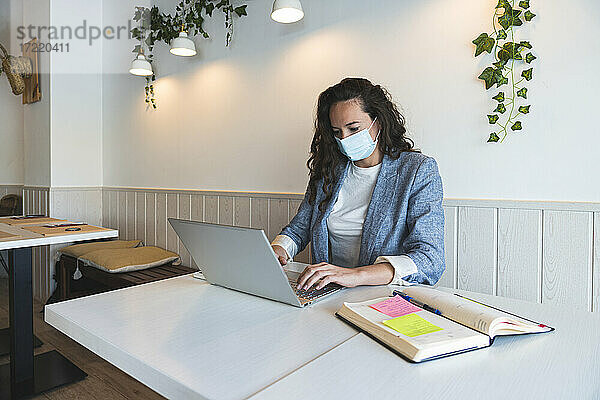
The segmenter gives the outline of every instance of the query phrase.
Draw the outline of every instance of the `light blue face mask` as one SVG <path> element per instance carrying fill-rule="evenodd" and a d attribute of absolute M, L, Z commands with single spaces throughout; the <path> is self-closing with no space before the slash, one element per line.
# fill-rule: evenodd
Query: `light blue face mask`
<path fill-rule="evenodd" d="M 368 128 L 343 139 L 335 137 L 340 151 L 348 157 L 352 161 L 358 161 L 369 157 L 375 150 L 380 132 L 379 131 L 374 142 L 369 132 L 378 117 L 376 117 Z"/>

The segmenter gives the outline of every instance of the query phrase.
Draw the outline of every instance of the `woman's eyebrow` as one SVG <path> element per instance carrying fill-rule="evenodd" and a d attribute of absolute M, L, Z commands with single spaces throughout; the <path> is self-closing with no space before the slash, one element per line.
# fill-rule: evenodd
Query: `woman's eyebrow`
<path fill-rule="evenodd" d="M 360 123 L 360 121 L 352 121 L 354 122 L 350 122 L 345 125 L 345 126 L 349 126 L 353 124 Z"/>

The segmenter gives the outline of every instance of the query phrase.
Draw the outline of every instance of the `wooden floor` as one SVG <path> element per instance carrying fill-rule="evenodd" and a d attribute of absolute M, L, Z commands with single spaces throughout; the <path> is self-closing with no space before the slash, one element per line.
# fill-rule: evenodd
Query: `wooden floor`
<path fill-rule="evenodd" d="M 88 374 L 87 378 L 82 381 L 48 392 L 34 399 L 54 399 L 58 400 L 77 399 L 163 399 L 163 397 L 86 349 L 44 322 L 43 317 L 43 307 L 39 302 L 34 302 L 34 332 L 44 344 L 35 350 L 35 354 L 46 352 L 52 350 L 57 350 Z M 8 279 L 0 279 L 0 329 L 8 326 L 9 317 L 8 310 Z M 0 356 L 0 365 L 9 362 L 9 356 Z"/>

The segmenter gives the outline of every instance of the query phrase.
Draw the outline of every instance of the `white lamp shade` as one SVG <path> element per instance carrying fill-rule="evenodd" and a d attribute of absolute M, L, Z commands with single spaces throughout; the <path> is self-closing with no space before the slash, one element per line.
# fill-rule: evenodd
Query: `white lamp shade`
<path fill-rule="evenodd" d="M 143 54 L 139 54 L 136 59 L 134 59 L 131 65 L 129 72 L 134 75 L 141 76 L 149 76 L 153 75 L 152 67 L 150 63 Z"/>
<path fill-rule="evenodd" d="M 304 14 L 300 0 L 275 0 L 272 9 L 271 18 L 276 21 L 282 23 L 291 23 L 296 22 L 300 20 L 304 17 Z"/>
<path fill-rule="evenodd" d="M 175 55 L 182 56 L 193 56 L 197 54 L 194 43 L 188 36 L 186 32 L 180 32 L 178 37 L 171 41 L 171 45 L 170 52 Z"/>

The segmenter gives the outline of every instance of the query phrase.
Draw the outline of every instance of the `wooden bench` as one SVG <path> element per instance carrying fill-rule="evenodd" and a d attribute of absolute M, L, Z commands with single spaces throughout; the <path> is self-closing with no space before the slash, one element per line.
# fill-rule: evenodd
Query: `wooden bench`
<path fill-rule="evenodd" d="M 74 257 L 63 254 L 57 264 L 56 277 L 58 285 L 55 301 L 61 301 L 84 296 L 141 284 L 197 272 L 197 270 L 187 267 L 170 263 L 160 266 L 138 271 L 118 273 L 109 273 L 90 266 L 86 266 Z M 78 266 L 83 278 L 73 282 L 73 274 Z"/>

